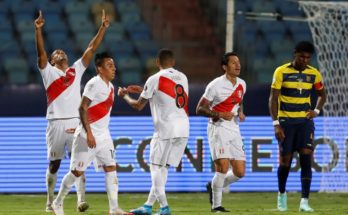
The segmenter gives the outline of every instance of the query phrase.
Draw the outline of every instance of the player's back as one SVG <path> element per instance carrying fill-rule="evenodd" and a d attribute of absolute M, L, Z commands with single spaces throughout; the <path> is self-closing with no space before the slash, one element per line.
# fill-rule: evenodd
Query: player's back
<path fill-rule="evenodd" d="M 188 84 L 187 77 L 181 72 L 173 68 L 169 68 L 160 71 L 149 78 L 145 85 L 143 97 L 149 99 L 156 132 L 157 132 L 159 137 L 165 139 L 179 137 L 187 137 L 189 128 L 188 115 Z"/>

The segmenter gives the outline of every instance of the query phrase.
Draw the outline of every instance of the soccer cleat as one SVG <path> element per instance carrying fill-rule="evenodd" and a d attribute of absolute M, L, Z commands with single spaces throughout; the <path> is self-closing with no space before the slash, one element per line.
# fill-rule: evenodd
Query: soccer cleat
<path fill-rule="evenodd" d="M 213 199 L 212 194 L 212 186 L 211 182 L 208 182 L 206 185 L 207 192 L 209 193 L 209 201 L 212 206 L 212 197 Z"/>
<path fill-rule="evenodd" d="M 134 214 L 135 215 L 151 215 L 152 213 L 152 206 L 148 205 L 145 205 L 144 203 L 144 205 L 138 208 L 131 210 L 130 212 Z"/>
<path fill-rule="evenodd" d="M 52 203 L 47 202 L 45 211 L 48 212 L 53 212 Z"/>
<path fill-rule="evenodd" d="M 63 205 L 62 203 L 58 203 L 54 201 L 53 200 L 52 207 L 53 211 L 55 215 L 64 215 Z"/>
<path fill-rule="evenodd" d="M 299 211 L 302 212 L 314 212 L 314 209 L 311 208 L 308 203 L 308 199 L 302 198 L 301 199 L 300 205 L 299 207 Z"/>
<path fill-rule="evenodd" d="M 77 211 L 80 212 L 84 212 L 89 208 L 89 204 L 86 202 L 78 202 L 77 207 Z"/>
<path fill-rule="evenodd" d="M 171 212 L 169 206 L 167 206 L 160 208 L 160 211 L 154 215 L 171 215 Z"/>
<path fill-rule="evenodd" d="M 287 196 L 286 192 L 284 193 L 278 193 L 277 206 L 278 210 L 281 211 L 286 211 L 288 210 L 287 205 Z"/>
<path fill-rule="evenodd" d="M 220 206 L 212 209 L 211 208 L 211 212 L 214 213 L 229 212 L 231 211 L 225 209 L 224 207 Z"/>

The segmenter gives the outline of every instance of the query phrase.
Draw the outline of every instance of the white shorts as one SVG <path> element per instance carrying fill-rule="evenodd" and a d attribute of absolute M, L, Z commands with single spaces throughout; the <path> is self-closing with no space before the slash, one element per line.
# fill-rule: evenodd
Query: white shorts
<path fill-rule="evenodd" d="M 213 160 L 225 158 L 232 160 L 241 160 L 245 161 L 246 159 L 244 148 L 244 146 L 241 135 L 239 130 L 230 130 L 225 128 L 221 126 L 216 126 L 209 123 L 208 126 L 208 138 L 211 155 Z"/>
<path fill-rule="evenodd" d="M 150 162 L 153 164 L 164 166 L 169 165 L 174 167 L 178 166 L 182 158 L 182 156 L 186 147 L 188 138 L 179 137 L 181 138 L 164 139 L 156 138 L 152 138 L 151 142 L 150 143 Z"/>
<path fill-rule="evenodd" d="M 95 163 L 97 171 L 102 170 L 106 166 L 116 166 L 115 159 L 115 151 L 113 143 L 111 137 L 100 139 L 96 138 L 96 148 L 89 148 L 87 144 L 87 139 L 81 136 L 82 135 L 77 135 L 74 139 L 72 150 L 72 154 L 70 166 L 70 170 L 85 171 L 91 163 L 92 161 Z"/>
<path fill-rule="evenodd" d="M 64 119 L 48 120 L 48 125 L 46 131 L 47 156 L 47 158 L 51 161 L 64 159 L 66 151 L 71 152 L 71 148 L 73 139 L 73 132 L 79 124 L 80 120 L 79 118 L 72 118 L 70 119 Z"/>

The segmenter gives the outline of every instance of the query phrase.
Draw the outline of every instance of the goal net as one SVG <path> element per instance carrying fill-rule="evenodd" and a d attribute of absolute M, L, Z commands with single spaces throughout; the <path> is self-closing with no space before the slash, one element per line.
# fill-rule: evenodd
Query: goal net
<path fill-rule="evenodd" d="M 348 156 L 348 97 L 348 2 L 329 2 L 307 1 L 300 1 L 299 4 L 306 14 L 316 49 L 319 68 L 324 79 L 324 85 L 326 88 L 328 95 L 327 101 L 324 107 L 324 115 L 323 124 L 324 134 L 322 148 L 317 153 L 322 153 L 322 175 L 320 185 L 320 191 L 329 192 L 348 192 Z"/>

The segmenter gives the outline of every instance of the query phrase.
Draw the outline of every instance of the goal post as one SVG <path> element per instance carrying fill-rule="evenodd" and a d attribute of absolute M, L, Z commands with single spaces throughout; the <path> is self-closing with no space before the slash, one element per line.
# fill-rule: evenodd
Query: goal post
<path fill-rule="evenodd" d="M 324 80 L 324 85 L 327 91 L 327 102 L 323 108 L 324 114 L 323 128 L 326 141 L 331 140 L 342 143 L 340 148 L 336 148 L 339 157 L 331 157 L 323 153 L 323 158 L 329 159 L 323 163 L 335 163 L 336 167 L 327 166 L 323 168 L 323 172 L 321 180 L 320 191 L 327 192 L 348 192 L 348 174 L 347 170 L 348 164 L 347 150 L 348 144 L 348 52 L 348 2 L 329 2 L 307 1 L 299 1 L 300 6 L 306 14 L 309 25 L 316 50 L 319 68 Z"/>

